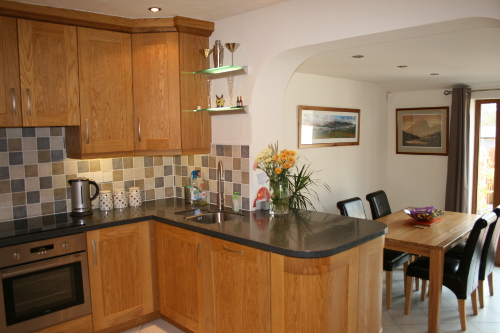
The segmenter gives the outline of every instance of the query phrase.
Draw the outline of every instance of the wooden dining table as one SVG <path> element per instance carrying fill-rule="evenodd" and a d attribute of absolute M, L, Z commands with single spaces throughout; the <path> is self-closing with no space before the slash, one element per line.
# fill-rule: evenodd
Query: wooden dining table
<path fill-rule="evenodd" d="M 455 245 L 466 238 L 476 221 L 481 215 L 453 212 L 446 212 L 441 216 L 439 221 L 425 228 L 418 228 L 413 224 L 414 220 L 402 210 L 377 219 L 377 221 L 385 223 L 388 227 L 388 231 L 385 237 L 385 248 L 418 255 L 430 257 L 429 285 L 429 300 L 428 331 L 432 333 L 438 333 L 439 329 L 443 275 L 444 259 L 445 253 Z"/>

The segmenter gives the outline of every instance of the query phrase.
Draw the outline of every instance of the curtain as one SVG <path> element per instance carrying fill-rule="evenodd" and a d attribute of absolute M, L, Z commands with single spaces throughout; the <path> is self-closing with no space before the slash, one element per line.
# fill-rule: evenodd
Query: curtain
<path fill-rule="evenodd" d="M 445 210 L 465 213 L 469 212 L 469 150 L 470 128 L 470 118 L 469 114 L 470 104 L 470 88 L 454 88 L 452 91 L 452 100 L 450 116 L 449 143 L 447 178 L 445 205 Z"/>

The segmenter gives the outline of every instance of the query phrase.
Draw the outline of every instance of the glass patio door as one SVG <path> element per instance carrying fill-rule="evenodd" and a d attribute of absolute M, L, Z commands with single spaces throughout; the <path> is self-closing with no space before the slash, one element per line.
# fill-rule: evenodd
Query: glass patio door
<path fill-rule="evenodd" d="M 495 171 L 495 164 L 500 165 L 500 149 L 496 150 L 496 146 L 500 146 L 500 116 L 499 112 L 500 108 L 500 100 L 497 99 L 493 100 L 477 100 L 475 112 L 475 139 L 474 162 L 474 187 L 473 192 L 472 211 L 481 214 L 490 211 L 495 207 L 500 204 L 500 167 Z"/>

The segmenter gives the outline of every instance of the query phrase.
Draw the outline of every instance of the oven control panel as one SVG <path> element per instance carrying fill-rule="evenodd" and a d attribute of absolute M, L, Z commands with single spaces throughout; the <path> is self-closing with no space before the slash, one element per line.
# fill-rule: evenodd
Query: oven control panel
<path fill-rule="evenodd" d="M 84 233 L 49 239 L 0 248 L 0 269 L 7 267 L 50 258 L 62 255 L 84 251 L 86 250 L 86 238 Z"/>

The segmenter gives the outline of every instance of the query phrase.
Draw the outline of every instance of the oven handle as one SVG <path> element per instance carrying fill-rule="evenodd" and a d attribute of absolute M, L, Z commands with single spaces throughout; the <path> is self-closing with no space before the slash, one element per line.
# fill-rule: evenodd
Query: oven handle
<path fill-rule="evenodd" d="M 54 259 L 50 259 L 43 265 L 38 265 L 35 267 L 24 269 L 20 269 L 12 271 L 7 271 L 7 273 L 2 273 L 2 278 L 7 278 L 13 276 L 20 275 L 31 272 L 38 271 L 41 269 L 50 268 L 54 267 L 59 266 L 64 263 L 76 262 L 82 260 L 82 253 L 70 255 Z"/>

